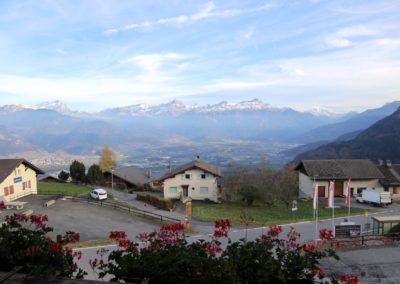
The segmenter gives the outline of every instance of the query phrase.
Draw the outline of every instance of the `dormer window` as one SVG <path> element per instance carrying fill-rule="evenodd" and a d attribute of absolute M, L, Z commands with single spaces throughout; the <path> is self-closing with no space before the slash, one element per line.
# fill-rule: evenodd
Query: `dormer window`
<path fill-rule="evenodd" d="M 206 179 L 206 174 L 204 173 L 202 174 L 201 175 L 201 179 Z"/>
<path fill-rule="evenodd" d="M 191 179 L 191 175 L 189 174 L 185 174 L 185 179 Z"/>

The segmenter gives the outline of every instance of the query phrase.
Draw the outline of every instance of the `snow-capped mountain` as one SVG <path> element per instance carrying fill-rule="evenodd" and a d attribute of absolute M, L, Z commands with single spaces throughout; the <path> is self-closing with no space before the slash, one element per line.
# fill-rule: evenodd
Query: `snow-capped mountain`
<path fill-rule="evenodd" d="M 232 103 L 224 101 L 220 102 L 220 103 L 202 106 L 196 105 L 185 105 L 182 101 L 174 100 L 168 103 L 157 105 L 140 104 L 117 108 L 107 109 L 99 113 L 105 115 L 132 116 L 151 116 L 166 115 L 179 116 L 188 112 L 201 113 L 212 113 L 214 112 L 219 113 L 233 111 L 241 111 L 264 110 L 279 110 L 279 109 L 263 102 L 258 99 L 248 101 L 244 101 L 236 103 Z"/>
<path fill-rule="evenodd" d="M 325 108 L 318 106 L 317 106 L 313 108 L 305 111 L 305 112 L 318 116 L 336 117 L 339 117 L 343 115 L 343 114 L 336 113 L 329 110 Z"/>
<path fill-rule="evenodd" d="M 55 101 L 46 102 L 35 105 L 19 104 L 11 105 L 7 105 L 0 107 L 0 111 L 11 112 L 16 112 L 26 110 L 52 110 L 62 114 L 79 117 L 81 116 L 85 116 L 88 114 L 81 112 L 73 111 L 65 104 L 57 100 Z"/>

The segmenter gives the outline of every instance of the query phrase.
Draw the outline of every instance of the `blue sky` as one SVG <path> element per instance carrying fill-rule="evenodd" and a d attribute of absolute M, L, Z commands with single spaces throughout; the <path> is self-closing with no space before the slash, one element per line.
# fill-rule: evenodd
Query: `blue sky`
<path fill-rule="evenodd" d="M 0 104 L 31 104 L 60 99 L 74 109 L 93 111 L 111 107 L 142 103 L 154 104 L 177 99 L 189 104 L 215 103 L 223 100 L 235 102 L 257 98 L 276 106 L 288 106 L 303 110 L 319 106 L 335 112 L 364 109 L 400 99 L 400 1 L 347 1 L 295 1 L 176 1 L 137 1 L 119 0 L 13 1 L 0 1 Z"/>

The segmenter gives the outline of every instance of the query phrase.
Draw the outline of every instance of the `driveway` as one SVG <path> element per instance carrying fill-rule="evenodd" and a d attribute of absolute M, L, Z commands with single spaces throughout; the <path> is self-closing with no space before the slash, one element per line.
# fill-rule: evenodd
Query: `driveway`
<path fill-rule="evenodd" d="M 93 204 L 77 202 L 70 199 L 58 199 L 55 204 L 49 207 L 43 207 L 44 202 L 54 198 L 51 196 L 31 195 L 18 200 L 27 202 L 23 210 L 18 211 L 12 210 L 5 210 L 0 214 L 0 218 L 3 219 L 5 215 L 15 213 L 13 212 L 21 213 L 29 209 L 33 210 L 34 214 L 47 214 L 49 219 L 48 225 L 54 228 L 54 232 L 51 235 L 63 234 L 67 231 L 72 231 L 79 232 L 82 240 L 108 239 L 109 232 L 115 230 L 126 231 L 129 237 L 133 239 L 137 235 L 142 232 L 146 232 L 153 231 L 159 228 L 159 223 L 154 221 L 132 215 L 109 208 L 100 206 Z"/>
<path fill-rule="evenodd" d="M 137 208 L 138 209 L 164 216 L 180 220 L 183 224 L 185 221 L 185 207 L 182 203 L 178 203 L 178 207 L 172 212 L 165 210 L 159 209 L 153 206 L 152 205 L 136 199 L 136 193 L 128 193 L 116 190 L 112 191 L 108 188 L 108 192 L 112 193 L 117 200 L 123 201 Z M 196 234 L 208 234 L 213 232 L 214 226 L 212 222 L 204 222 L 193 219 L 191 221 L 191 227 L 192 231 Z"/>

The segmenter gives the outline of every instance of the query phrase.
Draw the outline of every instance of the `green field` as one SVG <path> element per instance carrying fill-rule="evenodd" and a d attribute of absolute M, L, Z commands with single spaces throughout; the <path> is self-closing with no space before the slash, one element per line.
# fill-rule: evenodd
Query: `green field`
<path fill-rule="evenodd" d="M 71 183 L 58 183 L 42 182 L 38 182 L 38 194 L 43 194 L 47 195 L 58 194 L 62 193 L 66 195 L 72 195 L 74 196 L 89 193 L 92 189 L 88 187 L 83 185 L 79 185 Z"/>
<path fill-rule="evenodd" d="M 220 204 L 198 203 L 193 204 L 193 218 L 204 221 L 213 221 L 219 219 L 230 219 L 233 223 L 238 224 L 243 223 L 240 216 L 248 216 L 255 220 L 250 224 L 255 226 L 271 224 L 282 224 L 300 221 L 313 220 L 312 200 L 309 201 L 298 201 L 298 210 L 296 214 L 292 213 L 291 208 L 287 209 L 283 203 L 277 203 L 274 207 L 268 208 L 267 206 L 255 205 L 250 207 L 240 204 Z M 319 208 L 319 219 L 326 219 L 332 217 L 332 209 L 326 208 L 326 201 L 320 201 Z M 340 208 L 335 208 L 335 217 L 347 216 L 348 212 L 347 206 Z M 351 208 L 351 214 L 363 214 L 366 210 L 357 208 Z"/>

